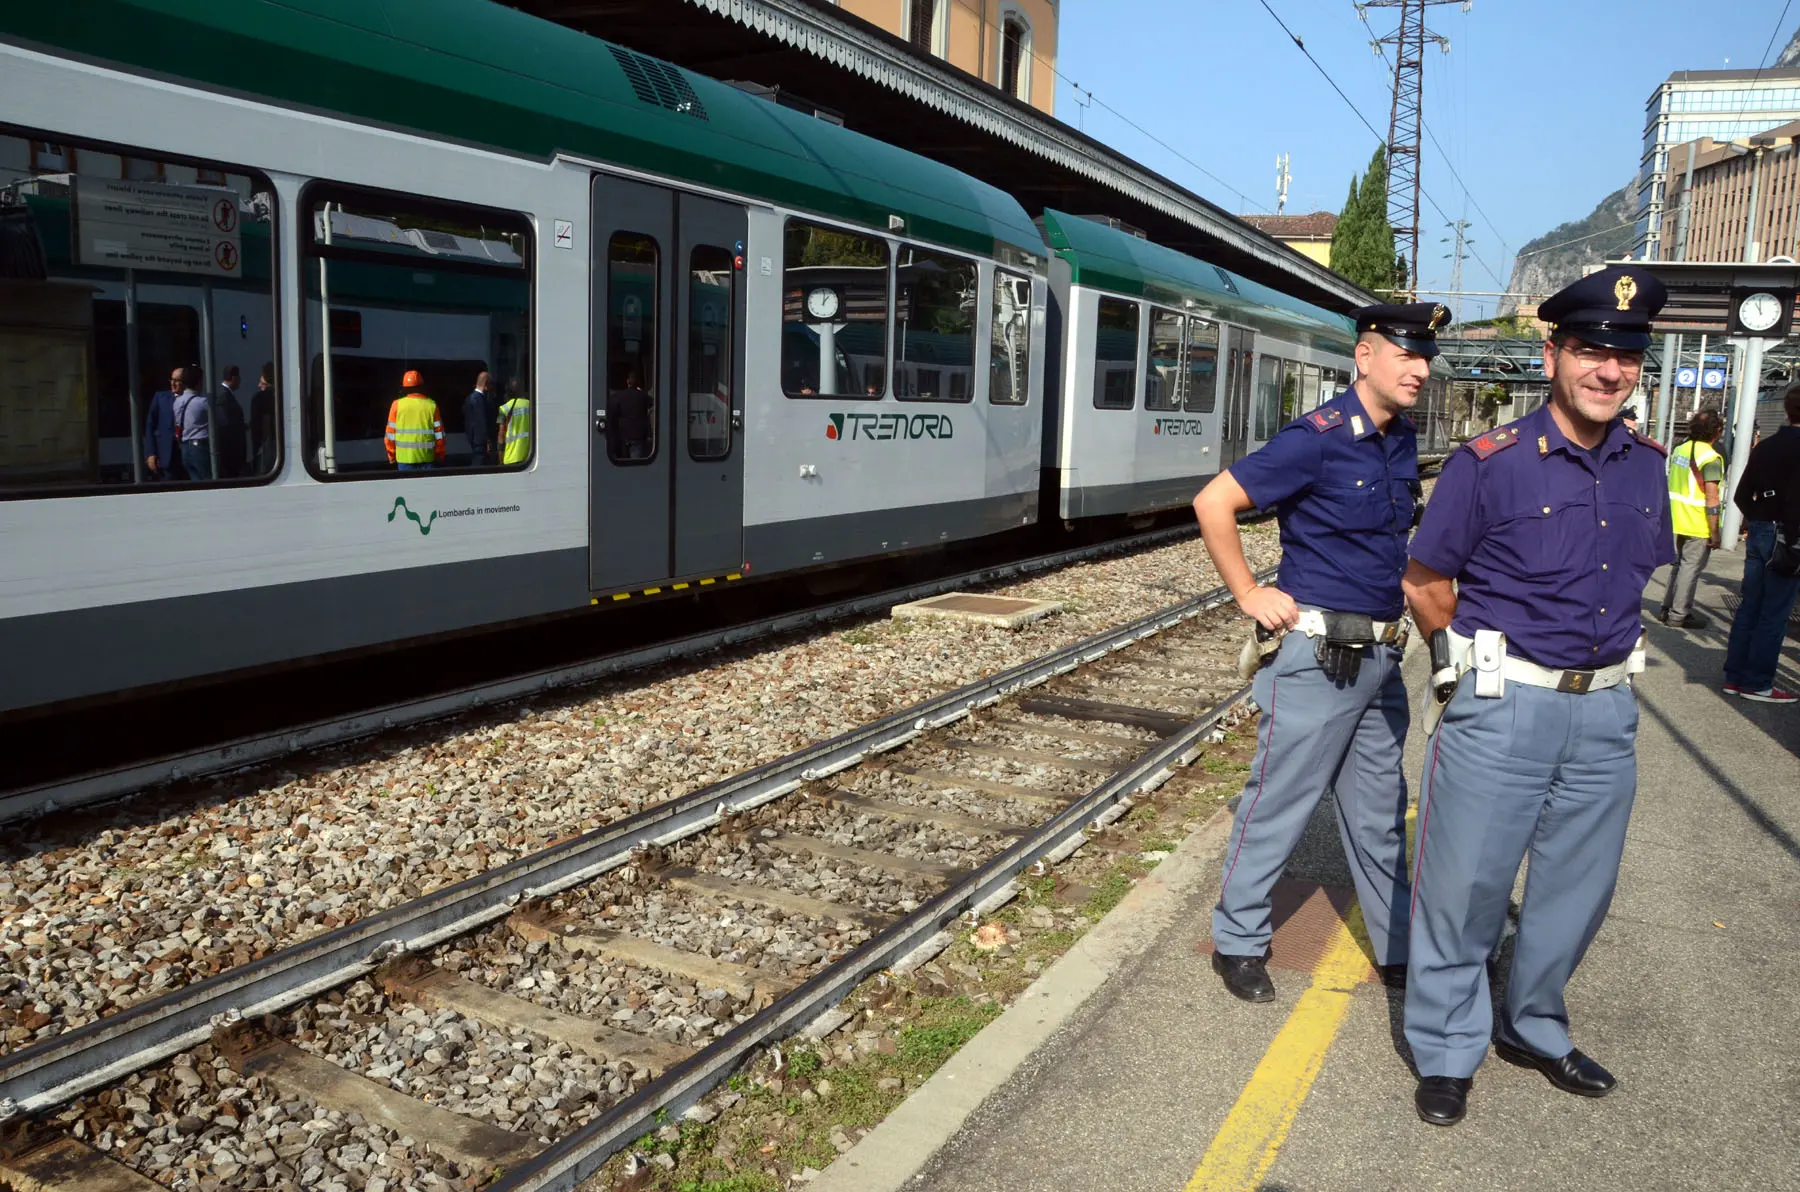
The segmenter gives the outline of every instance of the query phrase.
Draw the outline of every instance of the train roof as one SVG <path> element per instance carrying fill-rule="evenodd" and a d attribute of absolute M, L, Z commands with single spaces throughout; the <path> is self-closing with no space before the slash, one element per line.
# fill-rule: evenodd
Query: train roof
<path fill-rule="evenodd" d="M 1054 252 L 1070 264 L 1075 284 L 1155 301 L 1253 327 L 1267 334 L 1321 349 L 1350 355 L 1355 337 L 1352 319 L 1303 301 L 1206 262 L 1090 219 L 1046 208 L 1043 218 L 1045 237 Z"/>
<path fill-rule="evenodd" d="M 1044 255 L 1042 239 L 1024 209 L 1009 194 L 940 163 L 747 94 L 723 83 L 488 0 L 68 0 L 0 5 L 0 38 L 237 94 L 439 136 L 540 160 L 561 152 L 618 164 L 886 230 L 890 214 L 904 218 L 907 235 L 990 256 Z"/>

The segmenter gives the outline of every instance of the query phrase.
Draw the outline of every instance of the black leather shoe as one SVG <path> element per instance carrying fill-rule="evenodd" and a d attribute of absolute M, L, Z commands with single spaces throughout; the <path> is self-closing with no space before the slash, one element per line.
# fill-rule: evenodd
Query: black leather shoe
<path fill-rule="evenodd" d="M 1472 1084 L 1472 1077 L 1426 1076 L 1420 1078 L 1415 1094 L 1415 1108 L 1420 1119 L 1429 1124 L 1447 1127 L 1459 1123 L 1466 1114 L 1468 1092 Z"/>
<path fill-rule="evenodd" d="M 1405 989 L 1407 985 L 1407 964 L 1403 963 L 1380 965 L 1378 970 L 1382 984 L 1388 987 L 1398 989 Z"/>
<path fill-rule="evenodd" d="M 1588 1097 L 1603 1097 L 1616 1088 L 1616 1079 L 1602 1066 L 1575 1048 L 1560 1058 L 1546 1057 L 1495 1039 L 1493 1045 L 1495 1053 L 1506 1062 L 1522 1067 L 1533 1068 L 1543 1073 L 1554 1086 L 1568 1093 Z"/>
<path fill-rule="evenodd" d="M 1274 987 L 1266 972 L 1266 959 L 1261 956 L 1235 956 L 1214 952 L 1212 959 L 1212 968 L 1221 977 L 1227 990 L 1242 1000 L 1259 1003 L 1272 1001 L 1275 996 Z"/>

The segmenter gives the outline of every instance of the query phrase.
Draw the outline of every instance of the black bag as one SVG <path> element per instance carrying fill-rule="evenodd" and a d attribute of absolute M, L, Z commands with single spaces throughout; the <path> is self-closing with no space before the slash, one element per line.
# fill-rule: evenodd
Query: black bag
<path fill-rule="evenodd" d="M 1784 527 L 1777 523 L 1775 530 L 1775 540 L 1773 550 L 1767 566 L 1769 571 L 1779 576 L 1788 577 L 1800 576 L 1800 543 L 1786 533 Z"/>

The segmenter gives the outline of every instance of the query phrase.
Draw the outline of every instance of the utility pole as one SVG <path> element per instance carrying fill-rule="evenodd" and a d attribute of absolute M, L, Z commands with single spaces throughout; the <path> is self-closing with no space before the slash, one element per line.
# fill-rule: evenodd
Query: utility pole
<path fill-rule="evenodd" d="M 1289 168 L 1290 154 L 1283 153 L 1277 156 L 1276 165 L 1277 215 L 1281 215 L 1284 211 L 1291 179 Z"/>
<path fill-rule="evenodd" d="M 1452 259 L 1452 278 L 1450 288 L 1458 319 L 1462 317 L 1461 310 L 1462 268 L 1465 248 L 1474 243 L 1466 234 L 1471 224 L 1467 219 L 1459 219 L 1447 225 L 1453 232 L 1454 247 L 1450 253 L 1445 254 L 1445 259 Z M 1452 237 L 1442 237 L 1440 243 L 1452 243 Z"/>
<path fill-rule="evenodd" d="M 1420 144 L 1422 128 L 1423 61 L 1426 41 L 1433 41 L 1446 54 L 1451 46 L 1448 39 L 1426 29 L 1425 10 L 1429 7 L 1460 2 L 1465 13 L 1472 8 L 1472 0 L 1355 0 L 1357 15 L 1366 23 L 1369 8 L 1399 9 L 1399 25 L 1395 31 L 1370 43 L 1379 55 L 1387 45 L 1394 48 L 1394 84 L 1387 145 L 1388 167 L 1388 216 L 1395 235 L 1396 251 L 1407 263 L 1406 297 L 1413 297 L 1417 287 L 1420 189 Z"/>

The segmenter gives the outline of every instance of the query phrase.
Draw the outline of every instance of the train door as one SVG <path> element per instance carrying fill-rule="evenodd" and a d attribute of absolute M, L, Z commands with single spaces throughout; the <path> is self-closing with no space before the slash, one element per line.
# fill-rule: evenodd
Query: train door
<path fill-rule="evenodd" d="M 1226 361 L 1224 414 L 1221 431 L 1221 467 L 1228 466 L 1244 456 L 1248 450 L 1251 409 L 1251 380 L 1253 361 L 1254 333 L 1238 327 L 1226 327 Z"/>
<path fill-rule="evenodd" d="M 678 237 L 682 253 L 677 274 L 676 389 L 680 407 L 674 414 L 682 430 L 675 463 L 674 575 L 736 572 L 742 564 L 743 476 L 740 432 L 743 428 L 744 302 L 741 267 L 748 222 L 744 208 L 685 194 L 680 199 Z"/>
<path fill-rule="evenodd" d="M 742 209 L 663 188 L 601 176 L 594 182 L 592 436 L 590 455 L 590 585 L 597 590 L 627 588 L 687 573 L 735 570 L 741 560 L 742 474 L 736 425 L 742 369 L 742 287 L 735 267 L 747 221 Z"/>

